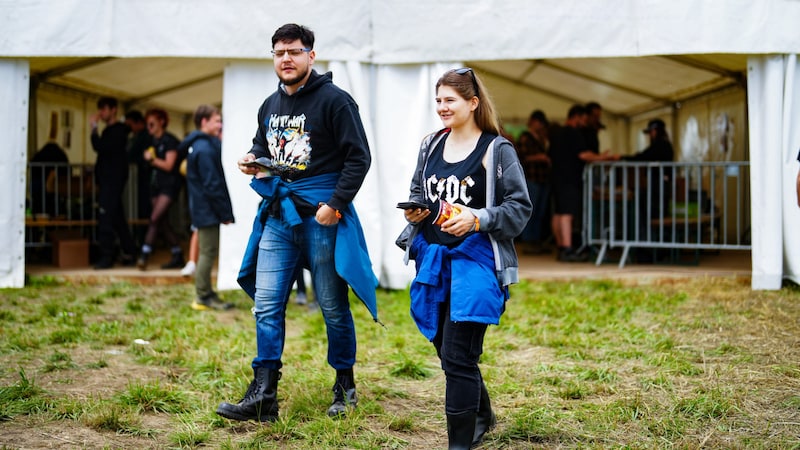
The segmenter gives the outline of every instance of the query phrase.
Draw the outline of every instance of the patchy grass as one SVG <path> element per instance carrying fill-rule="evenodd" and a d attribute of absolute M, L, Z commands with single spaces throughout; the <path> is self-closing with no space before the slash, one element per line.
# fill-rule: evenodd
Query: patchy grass
<path fill-rule="evenodd" d="M 52 278 L 33 279 L 27 288 L 0 291 L 0 447 L 12 448 L 62 445 L 71 448 L 288 448 L 408 449 L 445 447 L 444 380 L 432 347 L 417 331 L 408 313 L 408 291 L 379 291 L 380 315 L 385 328 L 372 322 L 359 300 L 352 299 L 359 340 L 356 376 L 360 399 L 358 411 L 339 421 L 325 416 L 335 372 L 325 363 L 326 341 L 322 315 L 291 303 L 287 312 L 287 340 L 279 392 L 281 415 L 276 424 L 239 423 L 220 418 L 213 412 L 220 401 L 237 401 L 249 385 L 255 342 L 250 300 L 241 292 L 223 293 L 237 308 L 224 312 L 191 311 L 192 284 L 155 286 L 121 283 L 105 286 L 85 284 L 69 285 Z M 515 287 L 500 326 L 488 329 L 481 366 L 500 422 L 482 448 L 725 448 L 800 449 L 800 291 L 795 286 L 768 292 L 751 292 L 748 280 L 711 278 L 663 281 L 642 285 L 611 281 L 525 282 Z"/>

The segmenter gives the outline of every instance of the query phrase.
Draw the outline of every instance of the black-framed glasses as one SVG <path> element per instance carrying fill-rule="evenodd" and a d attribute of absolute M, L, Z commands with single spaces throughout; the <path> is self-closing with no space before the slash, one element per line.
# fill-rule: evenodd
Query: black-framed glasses
<path fill-rule="evenodd" d="M 459 75 L 466 75 L 468 72 L 471 78 L 476 97 L 480 98 L 479 89 L 474 70 L 468 67 L 458 69 L 454 69 L 453 72 Z"/>
<path fill-rule="evenodd" d="M 313 49 L 309 48 L 294 48 L 292 49 L 271 50 L 271 54 L 276 58 L 281 58 L 287 54 L 291 57 L 296 57 L 309 52 Z"/>

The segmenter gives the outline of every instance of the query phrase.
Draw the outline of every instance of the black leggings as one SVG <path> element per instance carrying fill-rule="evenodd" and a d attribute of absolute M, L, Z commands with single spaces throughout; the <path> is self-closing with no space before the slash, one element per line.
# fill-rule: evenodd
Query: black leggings
<path fill-rule="evenodd" d="M 432 341 L 439 357 L 446 377 L 445 409 L 447 414 L 459 414 L 467 412 L 475 412 L 479 409 L 483 380 L 478 364 L 483 348 L 483 341 L 488 325 L 472 322 L 454 322 L 450 320 L 450 303 L 449 299 L 442 304 L 439 327 L 437 334 Z"/>
<path fill-rule="evenodd" d="M 178 238 L 171 226 L 169 219 L 169 210 L 174 200 L 169 195 L 160 194 L 152 198 L 152 211 L 150 216 L 149 225 L 145 237 L 144 243 L 152 247 L 159 231 L 171 247 L 179 246 L 179 242 Z"/>

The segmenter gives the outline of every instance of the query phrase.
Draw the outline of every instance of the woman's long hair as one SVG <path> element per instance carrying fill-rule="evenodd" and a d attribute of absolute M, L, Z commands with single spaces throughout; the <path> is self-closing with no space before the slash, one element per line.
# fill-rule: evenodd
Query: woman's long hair
<path fill-rule="evenodd" d="M 479 103 L 474 113 L 474 118 L 477 126 L 484 132 L 500 135 L 500 127 L 493 102 L 489 94 L 484 85 L 472 68 L 464 68 L 462 69 L 453 69 L 446 72 L 440 77 L 435 86 L 437 94 L 440 86 L 448 86 L 452 88 L 464 99 L 470 99 L 475 96 L 479 99 Z"/>

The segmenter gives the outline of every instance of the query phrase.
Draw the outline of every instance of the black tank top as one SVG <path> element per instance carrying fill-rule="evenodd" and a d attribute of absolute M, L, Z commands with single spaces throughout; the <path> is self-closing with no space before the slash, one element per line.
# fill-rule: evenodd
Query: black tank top
<path fill-rule="evenodd" d="M 454 247 L 466 238 L 470 233 L 458 237 L 441 231 L 440 227 L 432 223 L 433 219 L 438 213 L 440 199 L 455 205 L 463 205 L 477 209 L 484 208 L 486 204 L 486 170 L 482 164 L 488 145 L 497 136 L 487 133 L 482 133 L 474 149 L 464 160 L 454 163 L 450 163 L 444 160 L 443 155 L 444 146 L 447 136 L 440 141 L 429 157 L 423 176 L 424 183 L 423 190 L 431 212 L 422 231 L 424 236 L 428 242 Z"/>

